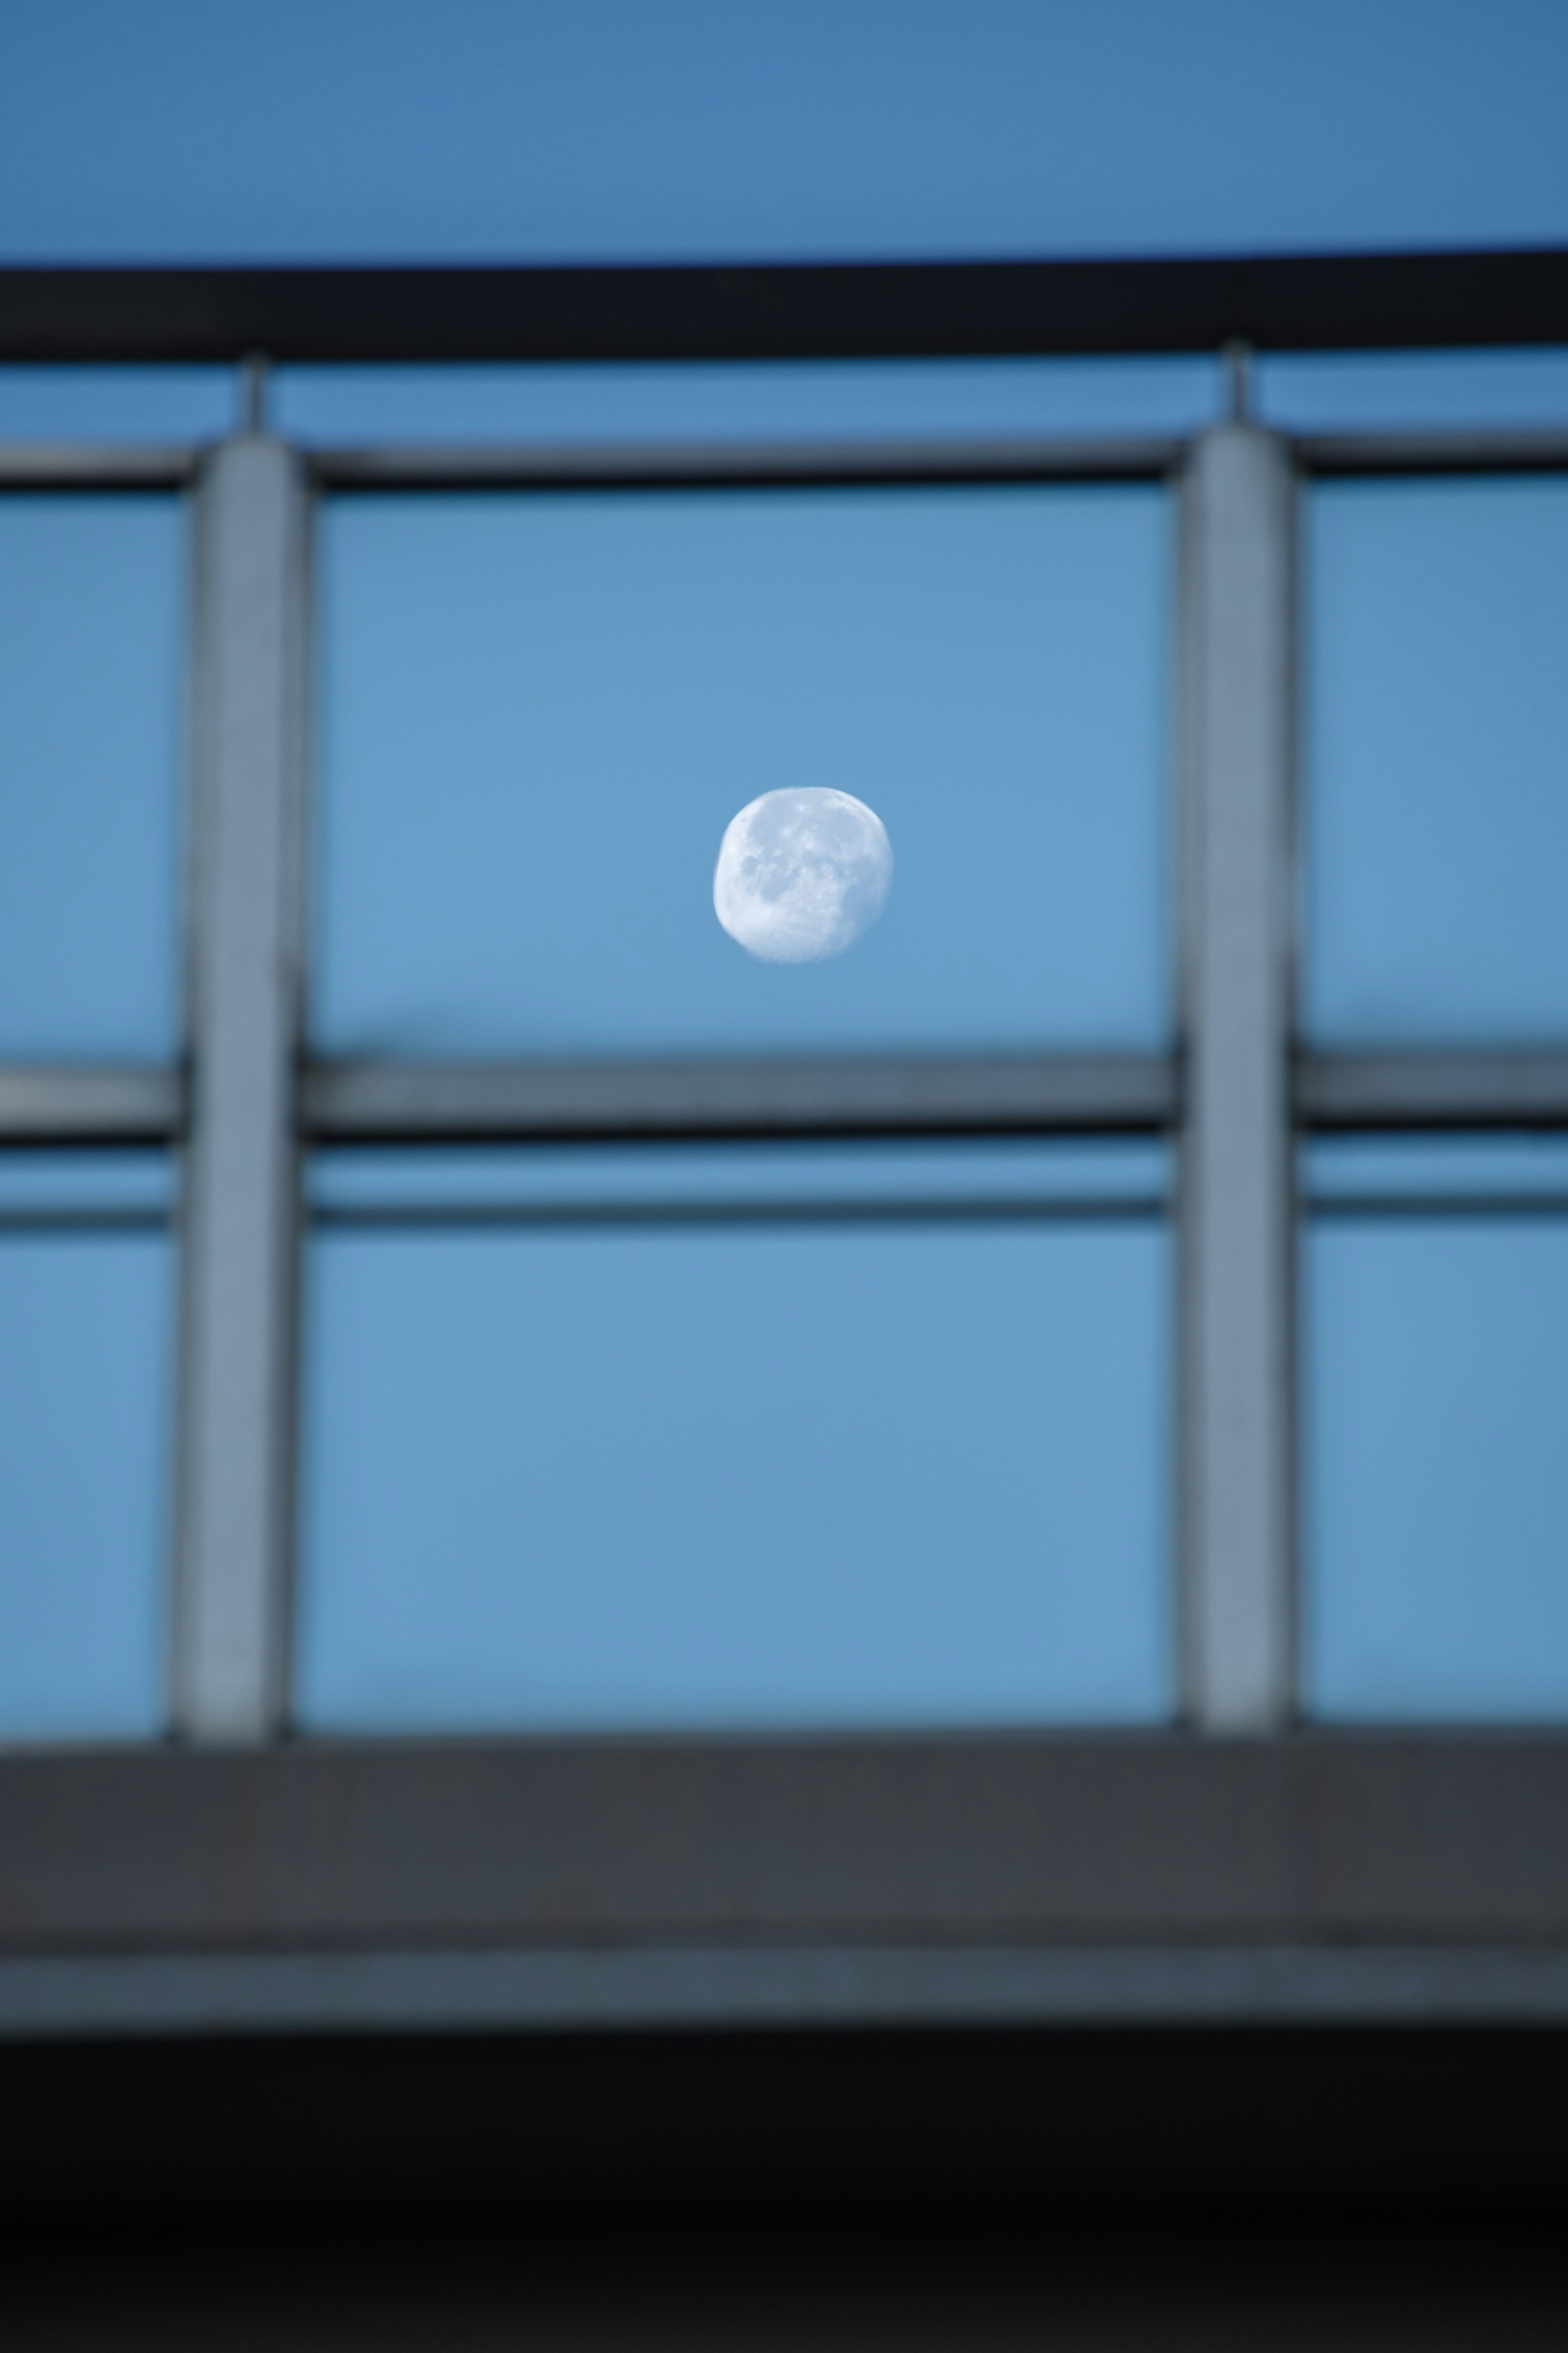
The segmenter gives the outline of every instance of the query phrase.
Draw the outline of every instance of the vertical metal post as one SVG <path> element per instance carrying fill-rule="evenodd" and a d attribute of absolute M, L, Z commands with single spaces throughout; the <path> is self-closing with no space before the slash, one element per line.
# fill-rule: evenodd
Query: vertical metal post
<path fill-rule="evenodd" d="M 1195 445 L 1185 486 L 1184 525 L 1184 1008 L 1189 1072 L 1183 1175 L 1183 1619 L 1186 1709 L 1198 1726 L 1218 1732 L 1265 1732 L 1289 1715 L 1292 1690 L 1289 1024 L 1292 479 L 1287 452 L 1275 438 L 1239 421 L 1211 431 Z"/>
<path fill-rule="evenodd" d="M 195 650 L 193 997 L 193 1124 L 188 1152 L 179 1534 L 174 1655 L 175 1727 L 201 1741 L 257 1741 L 277 1725 L 282 1707 L 294 1187 L 291 1085 L 299 999 L 305 512 L 299 466 L 283 447 L 248 432 L 215 453 L 199 490 Z"/>

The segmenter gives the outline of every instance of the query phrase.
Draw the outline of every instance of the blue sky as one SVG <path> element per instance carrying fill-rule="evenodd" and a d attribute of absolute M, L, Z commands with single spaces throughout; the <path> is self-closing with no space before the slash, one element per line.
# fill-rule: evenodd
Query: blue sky
<path fill-rule="evenodd" d="M 1568 240 L 1568 6 L 1553 0 L 53 0 L 7 9 L 0 31 L 0 258 L 9 260 L 682 258 L 1117 252 Z"/>

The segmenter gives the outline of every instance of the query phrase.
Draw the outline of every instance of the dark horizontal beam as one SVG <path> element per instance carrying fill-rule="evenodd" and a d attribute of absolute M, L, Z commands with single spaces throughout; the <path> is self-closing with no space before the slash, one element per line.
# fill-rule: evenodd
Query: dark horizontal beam
<path fill-rule="evenodd" d="M 1291 445 L 1298 465 L 1308 474 L 1342 476 L 1536 471 L 1568 469 L 1568 431 L 1481 429 L 1297 436 Z"/>
<path fill-rule="evenodd" d="M 0 270 L 0 361 L 224 362 L 262 353 L 279 361 L 710 360 L 1211 351 L 1236 338 L 1263 349 L 1392 348 L 1568 343 L 1568 250 L 1557 248 L 1483 251 L 1328 254 L 1146 259 L 638 267 L 401 268 L 10 268 Z"/>
<path fill-rule="evenodd" d="M 1175 438 L 959 441 L 616 446 L 351 448 L 313 452 L 310 470 L 329 489 L 526 488 L 531 489 L 806 486 L 867 482 L 897 484 L 1157 479 L 1179 467 L 1185 447 Z"/>
<path fill-rule="evenodd" d="M 1173 436 L 1110 439 L 1024 439 L 711 444 L 343 448 L 311 451 L 308 459 L 315 480 L 327 490 L 491 488 L 546 489 L 737 486 L 1157 480 L 1180 470 L 1191 445 Z M 1568 469 L 1568 430 L 1468 430 L 1302 435 L 1289 443 L 1301 471 L 1324 476 L 1540 471 Z M 0 480 L 8 454 L 0 449 Z"/>
<path fill-rule="evenodd" d="M 1568 1736 L 1345 1734 L 1218 1743 L 1153 1731 L 1124 1734 L 291 1744 L 247 1754 L 155 1749 L 0 1758 L 0 1956 L 247 1951 L 869 1948 L 1083 1947 L 1316 1949 L 1346 1946 L 1568 1948 Z"/>
<path fill-rule="evenodd" d="M 181 489 L 189 485 L 196 476 L 198 462 L 195 451 L 176 447 L 137 448 L 110 445 L 0 442 L 0 490 L 141 489 Z"/>
<path fill-rule="evenodd" d="M 410 1064 L 344 1061 L 315 1063 L 301 1077 L 301 1121 L 307 1134 L 320 1142 L 833 1133 L 1055 1132 L 1154 1132 L 1173 1123 L 1178 1107 L 1175 1067 L 1159 1056 L 839 1058 L 594 1064 Z"/>
<path fill-rule="evenodd" d="M 1294 1086 L 1297 1115 L 1307 1126 L 1325 1130 L 1367 1128 L 1552 1128 L 1568 1126 L 1568 1051 L 1431 1051 L 1307 1053 L 1298 1059 Z"/>
<path fill-rule="evenodd" d="M 1044 1194 L 1009 1198 L 981 1195 L 906 1199 L 891 1197 L 789 1198 L 672 1203 L 635 1199 L 608 1203 L 570 1201 L 476 1204 L 446 1202 L 329 1206 L 315 1211 L 313 1224 L 409 1231 L 422 1228 L 516 1230 L 522 1227 L 564 1229 L 604 1229 L 631 1226 L 704 1230 L 766 1226 L 897 1226 L 1037 1224 L 1042 1221 L 1136 1222 L 1160 1216 L 1167 1206 L 1164 1193 L 1152 1190 L 1139 1196 L 1085 1191 L 1076 1195 Z"/>
<path fill-rule="evenodd" d="M 534 1137 L 942 1132 L 1152 1133 L 1173 1126 L 1180 1114 L 1178 1066 L 1157 1055 L 1062 1055 L 718 1060 L 616 1064 L 313 1062 L 300 1075 L 300 1121 L 306 1134 L 319 1142 L 527 1139 Z M 1300 1053 L 1293 1072 L 1296 1114 L 1305 1126 L 1326 1131 L 1367 1128 L 1568 1128 L 1568 1052 L 1549 1050 Z M 0 1065 L 0 1143 L 162 1142 L 178 1135 L 184 1114 L 180 1073 L 153 1066 Z"/>
<path fill-rule="evenodd" d="M 1159 480 L 1179 470 L 1190 447 L 1178 437 L 767 443 L 409 445 L 310 448 L 303 454 L 315 483 L 324 491 L 731 487 Z M 1454 432 L 1396 432 L 1297 436 L 1290 445 L 1300 469 L 1312 477 L 1568 470 L 1568 431 L 1475 429 Z M 178 489 L 191 484 L 199 470 L 200 452 L 195 448 L 0 442 L 0 490 Z"/>

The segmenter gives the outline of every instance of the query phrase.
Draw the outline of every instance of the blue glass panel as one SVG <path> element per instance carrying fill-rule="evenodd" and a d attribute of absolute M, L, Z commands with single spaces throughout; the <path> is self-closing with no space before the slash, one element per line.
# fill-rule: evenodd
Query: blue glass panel
<path fill-rule="evenodd" d="M 1196 431 L 1214 420 L 1222 406 L 1221 371 L 1214 358 L 1138 358 L 1120 360 L 1009 360 L 919 362 L 302 367 L 279 370 L 272 389 L 279 430 L 305 442 L 735 442 L 985 437 L 1160 435 Z"/>
<path fill-rule="evenodd" d="M 96 366 L 78 364 L 0 366 L 0 440 L 55 443 L 73 442 L 176 444 L 214 440 L 236 429 L 238 419 L 238 371 L 234 368 L 194 366 Z"/>
<path fill-rule="evenodd" d="M 1158 1140 L 1113 1141 L 973 1140 L 539 1145 L 521 1147 L 347 1147 L 315 1153 L 307 1167 L 307 1198 L 319 1215 L 545 1208 L 572 1204 L 591 1208 L 787 1203 L 1060 1205 L 1113 1203 L 1152 1209 L 1163 1206 L 1170 1188 L 1169 1150 Z"/>
<path fill-rule="evenodd" d="M 1172 1704 L 1168 1581 L 1168 1244 L 1157 1223 L 1113 1222 L 385 1229 L 327 1229 L 310 1246 L 298 1697 L 303 1721 L 322 1731 L 815 1726 L 1158 1719 Z"/>
<path fill-rule="evenodd" d="M 1312 1141 L 1301 1154 L 1305 1194 L 1311 1203 L 1327 1207 L 1348 1202 L 1396 1205 L 1462 1198 L 1529 1202 L 1568 1200 L 1568 1137 L 1553 1134 L 1475 1135 L 1349 1136 Z"/>
<path fill-rule="evenodd" d="M 0 1058 L 165 1058 L 175 1050 L 184 529 L 183 502 L 166 495 L 16 495 L 0 496 Z"/>
<path fill-rule="evenodd" d="M 1568 1215 L 1539 1209 L 1504 1215 L 1432 1210 L 1416 1219 L 1345 1211 L 1311 1221 L 1305 1247 L 1306 1378 L 1306 1684 L 1309 1704 L 1323 1716 L 1368 1720 L 1499 1720 L 1559 1717 L 1568 1712 Z"/>
<path fill-rule="evenodd" d="M 165 1520 L 172 1291 L 169 1241 L 158 1233 L 23 1234 L 0 1230 L 0 1740 L 147 1736 L 159 1729 L 163 1714 Z"/>
<path fill-rule="evenodd" d="M 361 498 L 332 501 L 325 525 L 321 842 L 315 1036 L 330 1050 L 370 1052 L 569 1053 L 1057 1043 L 1154 1046 L 1167 1034 L 1164 797 L 1169 515 L 1163 491 L 1108 488 Z M 871 804 L 889 828 L 896 867 L 887 913 L 849 953 L 816 964 L 758 964 L 720 929 L 710 894 L 720 840 L 733 814 L 766 790 L 835 786 Z"/>
<path fill-rule="evenodd" d="M 1309 709 L 1307 1024 L 1319 1039 L 1345 1043 L 1560 1039 L 1568 1031 L 1568 924 L 1563 918 L 1568 849 L 1568 477 L 1332 484 L 1319 486 L 1308 499 Z"/>
<path fill-rule="evenodd" d="M 0 1220 L 58 1215 L 71 1218 L 153 1218 L 165 1215 L 173 1206 L 179 1172 L 173 1155 L 162 1150 L 80 1148 L 74 1150 L 24 1148 L 0 1150 Z"/>
<path fill-rule="evenodd" d="M 1260 354 L 1256 364 L 1256 401 L 1263 421 L 1293 432 L 1323 433 L 1399 429 L 1557 428 L 1568 422 L 1568 349 L 1493 350 L 1396 353 Z"/>

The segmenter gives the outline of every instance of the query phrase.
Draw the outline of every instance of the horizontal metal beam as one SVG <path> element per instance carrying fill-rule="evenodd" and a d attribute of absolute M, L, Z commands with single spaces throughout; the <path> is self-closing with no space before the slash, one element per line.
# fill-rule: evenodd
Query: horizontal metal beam
<path fill-rule="evenodd" d="M 314 478 L 327 488 L 658 488 L 711 485 L 799 487 L 865 482 L 911 483 L 1157 479 L 1176 468 L 1185 446 L 1177 438 L 885 441 L 535 447 L 344 448 L 318 451 L 310 459 Z"/>
<path fill-rule="evenodd" d="M 126 1066 L 0 1065 L 0 1143 L 33 1144 L 88 1142 L 129 1144 L 169 1142 L 182 1133 L 185 1089 L 180 1072 L 167 1068 Z"/>
<path fill-rule="evenodd" d="M 1153 1132 L 1172 1124 L 1177 1111 L 1174 1063 L 1158 1056 L 1054 1057 L 887 1058 L 605 1064 L 410 1064 L 347 1061 L 313 1063 L 304 1071 L 300 1092 L 302 1126 L 315 1141 L 360 1141 L 826 1133 L 1056 1132 Z"/>
<path fill-rule="evenodd" d="M 184 488 L 195 479 L 198 460 L 195 451 L 179 447 L 147 448 L 42 442 L 37 443 L 0 443 L 0 490 L 139 489 Z"/>
<path fill-rule="evenodd" d="M 1535 471 L 1568 469 L 1568 432 L 1523 429 L 1446 432 L 1378 432 L 1298 436 L 1290 444 L 1296 462 L 1305 472 L 1327 475 L 1353 475 Z"/>
<path fill-rule="evenodd" d="M 1261 349 L 1392 348 L 1568 343 L 1568 248 L 1129 259 L 487 268 L 94 268 L 26 266 L 0 269 L 0 361 L 237 361 L 258 352 L 279 361 L 679 360 L 1211 351 L 1237 339 Z"/>
<path fill-rule="evenodd" d="M 1168 1733 L 290 1743 L 247 1750 L 14 1753 L 0 1759 L 0 1954 L 683 1947 L 1026 1946 L 1568 1948 L 1568 1733 L 1343 1734 L 1213 1741 Z"/>
<path fill-rule="evenodd" d="M 729 2028 L 1447 2023 L 1568 2023 L 1568 1948 L 1367 1947 L 802 1945 L 152 1954 L 0 1958 L 0 2039 L 235 2033 L 587 2031 Z"/>
<path fill-rule="evenodd" d="M 783 443 L 730 440 L 714 443 L 342 447 L 304 452 L 313 480 L 322 489 L 664 488 L 721 484 L 734 486 L 1162 479 L 1180 467 L 1188 446 L 1177 436 Z M 1568 433 L 1526 429 L 1303 435 L 1289 443 L 1302 471 L 1330 477 L 1400 473 L 1525 472 L 1568 470 Z M 195 448 L 50 442 L 0 443 L 0 490 L 184 489 L 195 480 L 202 458 Z"/>
<path fill-rule="evenodd" d="M 1296 1116 L 1303 1124 L 1316 1129 L 1552 1127 L 1568 1126 L 1568 1051 L 1420 1051 L 1376 1053 L 1307 1053 L 1298 1056 L 1293 1078 Z"/>

